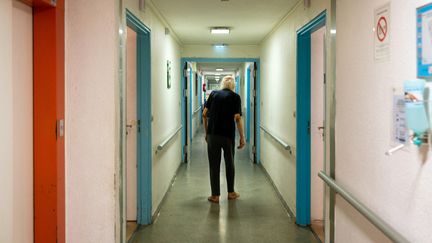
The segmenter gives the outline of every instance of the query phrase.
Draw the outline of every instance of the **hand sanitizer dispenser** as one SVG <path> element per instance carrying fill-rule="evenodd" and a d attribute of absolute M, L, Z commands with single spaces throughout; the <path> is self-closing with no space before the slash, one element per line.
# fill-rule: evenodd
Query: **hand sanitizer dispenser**
<path fill-rule="evenodd" d="M 422 139 L 427 132 L 429 128 L 429 123 L 426 110 L 425 103 L 423 99 L 425 88 L 425 81 L 420 79 L 415 79 L 413 80 L 408 80 L 404 82 L 405 99 L 406 113 L 406 119 L 408 128 L 413 131 L 414 134 L 413 141 L 419 147 L 422 143 Z"/>

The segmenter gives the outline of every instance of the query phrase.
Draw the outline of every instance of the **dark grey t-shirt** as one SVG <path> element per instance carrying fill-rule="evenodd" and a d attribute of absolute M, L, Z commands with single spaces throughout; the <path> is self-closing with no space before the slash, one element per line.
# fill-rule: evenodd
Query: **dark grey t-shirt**
<path fill-rule="evenodd" d="M 214 135 L 218 135 L 226 137 L 234 140 L 235 136 L 235 124 L 234 117 L 236 113 L 242 115 L 241 108 L 241 99 L 239 95 L 232 91 L 228 89 L 221 90 L 213 91 L 209 96 L 205 105 L 208 110 L 208 134 Z"/>

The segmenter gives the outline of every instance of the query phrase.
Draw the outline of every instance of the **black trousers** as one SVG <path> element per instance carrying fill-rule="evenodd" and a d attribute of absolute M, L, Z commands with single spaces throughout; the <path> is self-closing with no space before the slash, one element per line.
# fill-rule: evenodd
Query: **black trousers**
<path fill-rule="evenodd" d="M 227 189 L 229 193 L 234 191 L 234 186 L 235 168 L 234 164 L 235 144 L 233 140 L 223 136 L 215 135 L 208 135 L 207 140 L 208 156 L 209 162 L 210 178 L 210 182 L 211 186 L 212 196 L 220 196 L 220 175 L 221 153 L 223 149 L 226 171 Z"/>

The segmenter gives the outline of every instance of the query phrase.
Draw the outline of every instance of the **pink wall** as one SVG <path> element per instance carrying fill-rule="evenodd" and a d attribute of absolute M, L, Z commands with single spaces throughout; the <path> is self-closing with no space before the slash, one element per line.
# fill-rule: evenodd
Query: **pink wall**
<path fill-rule="evenodd" d="M 14 219 L 13 223 L 14 229 L 14 243 L 22 243 L 33 242 L 33 51 L 32 8 L 14 0 L 13 3 L 13 55 L 12 59 L 13 63 L 13 119 L 14 123 L 13 136 L 13 145 L 14 165 L 13 181 Z"/>
<path fill-rule="evenodd" d="M 0 124 L 0 183 L 0 242 L 13 242 L 13 145 L 11 141 L 13 141 L 13 93 L 12 66 L 12 35 L 9 33 L 12 33 L 12 1 L 0 1 L 0 28 L 3 32 L 0 36 L 0 112 L 1 115 Z"/>

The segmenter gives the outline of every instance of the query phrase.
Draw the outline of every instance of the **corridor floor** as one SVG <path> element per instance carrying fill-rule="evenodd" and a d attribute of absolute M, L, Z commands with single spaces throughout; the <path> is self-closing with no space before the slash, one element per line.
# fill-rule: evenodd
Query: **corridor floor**
<path fill-rule="evenodd" d="M 219 205 L 207 201 L 210 191 L 207 154 L 203 133 L 198 133 L 193 142 L 192 147 L 191 161 L 187 164 L 183 164 L 180 168 L 176 179 L 161 208 L 160 213 L 154 223 L 149 226 L 141 226 L 129 243 L 154 243 L 159 242 L 168 243 L 251 243 L 256 242 L 261 243 L 294 242 L 319 242 L 308 228 L 297 227 L 286 211 L 265 175 L 259 166 L 253 164 L 247 157 L 247 149 L 236 150 L 236 189 L 241 195 L 238 200 L 227 201 L 226 183 L 223 159 L 221 167 L 221 199 Z"/>

